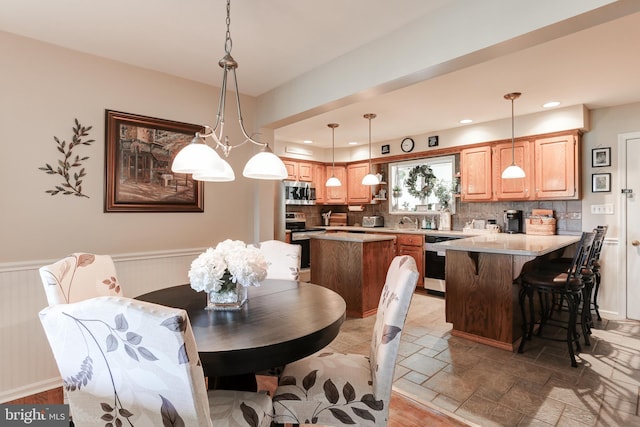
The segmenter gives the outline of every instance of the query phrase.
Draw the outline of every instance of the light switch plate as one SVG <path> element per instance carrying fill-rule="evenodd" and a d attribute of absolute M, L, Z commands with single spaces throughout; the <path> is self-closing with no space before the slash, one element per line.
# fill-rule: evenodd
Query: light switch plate
<path fill-rule="evenodd" d="M 609 203 L 607 204 L 595 205 L 591 205 L 591 214 L 597 215 L 612 214 L 614 213 L 613 208 L 613 204 Z"/>

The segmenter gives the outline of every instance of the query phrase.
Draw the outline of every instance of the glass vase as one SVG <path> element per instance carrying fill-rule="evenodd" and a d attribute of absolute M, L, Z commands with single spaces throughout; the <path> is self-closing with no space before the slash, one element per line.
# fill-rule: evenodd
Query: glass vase
<path fill-rule="evenodd" d="M 225 310 L 232 311 L 241 309 L 247 300 L 247 287 L 230 282 L 231 283 L 225 283 L 219 291 L 214 291 L 208 292 L 207 303 L 206 310 Z"/>

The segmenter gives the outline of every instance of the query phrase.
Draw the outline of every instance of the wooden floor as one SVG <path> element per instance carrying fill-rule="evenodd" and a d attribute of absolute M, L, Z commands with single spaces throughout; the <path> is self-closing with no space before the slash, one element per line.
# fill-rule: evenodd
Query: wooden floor
<path fill-rule="evenodd" d="M 22 398 L 4 403 L 5 404 L 63 404 L 64 400 L 62 387 L 50 390 L 33 395 Z"/>
<path fill-rule="evenodd" d="M 435 427 L 463 427 L 468 425 L 410 399 L 407 398 L 397 393 L 392 392 L 388 427 L 422 427 L 426 426 Z"/>

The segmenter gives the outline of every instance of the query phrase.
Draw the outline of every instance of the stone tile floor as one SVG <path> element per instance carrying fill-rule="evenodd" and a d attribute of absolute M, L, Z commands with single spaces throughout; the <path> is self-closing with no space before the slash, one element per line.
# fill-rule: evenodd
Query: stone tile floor
<path fill-rule="evenodd" d="M 582 347 L 582 352 L 577 356 L 578 368 L 571 368 L 565 343 L 543 340 L 535 337 L 526 343 L 524 354 L 512 353 L 450 335 L 451 325 L 444 322 L 444 298 L 416 293 L 412 301 L 402 338 L 394 381 L 394 390 L 464 421 L 469 425 L 492 426 L 640 426 L 639 405 L 640 377 L 640 322 L 605 320 L 597 323 L 591 337 L 591 347 Z M 367 354 L 375 316 L 364 319 L 346 319 L 339 335 L 329 347 L 336 351 Z"/>

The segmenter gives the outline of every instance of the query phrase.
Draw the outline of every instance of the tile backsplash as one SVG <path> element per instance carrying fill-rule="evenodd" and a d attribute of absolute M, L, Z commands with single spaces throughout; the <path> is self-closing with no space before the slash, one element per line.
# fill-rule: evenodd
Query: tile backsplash
<path fill-rule="evenodd" d="M 465 224 L 475 219 L 495 220 L 498 225 L 503 226 L 503 211 L 510 209 L 523 210 L 523 218 L 529 217 L 533 209 L 552 209 L 557 222 L 556 234 L 576 234 L 582 231 L 582 205 L 581 200 L 509 202 L 463 203 L 456 199 L 456 213 L 452 215 L 452 230 L 462 230 Z M 393 227 L 399 223 L 403 216 L 407 216 L 413 219 L 421 220 L 423 215 L 416 212 L 408 212 L 404 215 L 392 214 L 388 214 L 388 201 L 381 201 L 377 204 L 364 205 L 364 210 L 360 212 L 349 211 L 346 205 L 286 206 L 287 212 L 305 212 L 308 226 L 322 226 L 322 213 L 329 211 L 347 213 L 347 224 L 351 226 L 362 224 L 362 216 L 380 215 L 384 217 L 385 227 Z M 440 217 L 436 216 L 436 222 Z"/>

